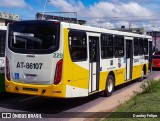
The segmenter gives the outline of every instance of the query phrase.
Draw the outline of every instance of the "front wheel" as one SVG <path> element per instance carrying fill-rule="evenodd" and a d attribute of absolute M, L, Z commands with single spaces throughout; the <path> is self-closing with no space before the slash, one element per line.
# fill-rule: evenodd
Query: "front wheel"
<path fill-rule="evenodd" d="M 104 93 L 104 95 L 108 97 L 112 95 L 112 93 L 114 90 L 114 81 L 115 83 L 114 78 L 112 75 L 109 75 L 107 79 L 106 85 L 106 89 Z"/>

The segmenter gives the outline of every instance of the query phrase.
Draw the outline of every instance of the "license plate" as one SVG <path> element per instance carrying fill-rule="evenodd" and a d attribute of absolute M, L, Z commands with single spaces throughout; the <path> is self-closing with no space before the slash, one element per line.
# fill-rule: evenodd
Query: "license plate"
<path fill-rule="evenodd" d="M 25 74 L 25 78 L 28 80 L 37 80 L 37 75 L 35 74 Z"/>

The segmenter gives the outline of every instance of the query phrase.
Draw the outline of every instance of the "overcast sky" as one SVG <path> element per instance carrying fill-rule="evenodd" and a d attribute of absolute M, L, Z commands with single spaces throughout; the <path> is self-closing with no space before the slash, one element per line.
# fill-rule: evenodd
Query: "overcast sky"
<path fill-rule="evenodd" d="M 10 13 L 19 14 L 22 20 L 30 19 L 35 19 L 35 14 L 38 12 L 42 12 L 44 9 L 45 2 L 46 4 L 45 11 L 48 12 L 77 12 L 78 16 L 79 19 L 83 19 L 86 20 L 88 25 L 102 27 L 111 29 L 114 28 L 121 28 L 119 27 L 124 26 L 128 27 L 129 23 L 131 23 L 131 27 L 143 27 L 149 30 L 160 30 L 160 0 L 0 0 L 0 11 L 8 12 Z"/>

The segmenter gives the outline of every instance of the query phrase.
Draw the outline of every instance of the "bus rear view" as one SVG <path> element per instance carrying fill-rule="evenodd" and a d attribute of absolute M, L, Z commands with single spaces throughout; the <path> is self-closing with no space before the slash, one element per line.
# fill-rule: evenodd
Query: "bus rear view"
<path fill-rule="evenodd" d="M 6 91 L 8 92 L 28 94 L 35 95 L 54 96 L 63 97 L 63 94 L 54 94 L 53 92 L 53 88 L 58 91 L 61 92 L 61 84 L 57 86 L 57 84 L 59 84 L 61 80 L 62 66 L 62 55 L 57 58 L 53 58 L 54 52 L 62 53 L 62 49 L 59 47 L 60 41 L 60 31 L 60 23 L 51 21 L 18 21 L 20 22 L 15 22 L 8 25 L 8 40 L 6 43 L 6 79 L 5 83 Z"/>

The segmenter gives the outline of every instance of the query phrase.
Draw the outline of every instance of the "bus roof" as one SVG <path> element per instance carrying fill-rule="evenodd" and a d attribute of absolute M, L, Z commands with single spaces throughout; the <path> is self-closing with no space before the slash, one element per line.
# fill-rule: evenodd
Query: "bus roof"
<path fill-rule="evenodd" d="M 82 30 L 90 32 L 92 32 L 105 33 L 110 34 L 121 35 L 134 37 L 138 37 L 142 38 L 140 37 L 151 39 L 152 37 L 147 35 L 143 35 L 129 32 L 125 32 L 116 30 L 111 30 L 104 28 L 93 27 L 84 25 L 75 24 L 71 23 L 61 22 L 61 24 L 65 27 L 72 29 Z"/>
<path fill-rule="evenodd" d="M 134 37 L 145 38 L 152 39 L 152 37 L 147 35 L 143 35 L 129 32 L 125 32 L 116 30 L 111 30 L 104 28 L 92 27 L 90 26 L 77 24 L 64 22 L 59 22 L 59 21 L 57 22 L 61 23 L 61 25 L 65 28 L 73 29 L 78 30 L 83 30 L 88 32 L 103 33 L 118 35 L 120 35 L 130 37 Z M 17 23 L 21 24 L 23 23 L 28 24 L 26 23 L 30 24 L 33 23 L 37 24 L 38 23 L 40 24 L 48 21 L 49 22 L 56 22 L 58 21 L 48 20 L 27 20 L 23 21 L 17 21 L 12 23 Z"/>

